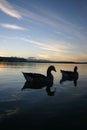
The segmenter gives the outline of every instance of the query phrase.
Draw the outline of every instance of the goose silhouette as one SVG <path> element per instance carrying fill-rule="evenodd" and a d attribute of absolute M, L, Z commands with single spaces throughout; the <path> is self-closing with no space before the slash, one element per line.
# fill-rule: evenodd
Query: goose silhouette
<path fill-rule="evenodd" d="M 42 74 L 38 73 L 32 73 L 22 72 L 24 77 L 25 77 L 26 81 L 33 81 L 37 83 L 39 82 L 40 83 L 41 82 L 42 84 L 42 82 L 46 84 L 50 82 L 53 82 L 54 78 L 51 72 L 51 71 L 55 71 L 56 73 L 56 70 L 54 66 L 52 65 L 48 67 L 47 71 L 47 75 L 46 76 Z"/>
<path fill-rule="evenodd" d="M 72 71 L 60 70 L 62 74 L 62 77 L 72 78 L 71 79 L 73 78 L 76 79 L 78 79 L 78 74 L 77 69 L 78 69 L 76 65 L 74 68 L 74 71 Z"/>
<path fill-rule="evenodd" d="M 70 71 L 60 70 L 62 74 L 62 77 L 60 81 L 60 84 L 64 82 L 65 81 L 73 81 L 75 86 L 77 86 L 77 82 L 79 75 L 77 71 L 77 70 L 78 69 L 76 65 L 74 68 L 74 71 Z"/>

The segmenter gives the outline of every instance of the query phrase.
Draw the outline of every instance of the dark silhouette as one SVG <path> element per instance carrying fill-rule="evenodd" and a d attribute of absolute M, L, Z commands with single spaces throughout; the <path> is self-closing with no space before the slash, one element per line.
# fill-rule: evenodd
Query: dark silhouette
<path fill-rule="evenodd" d="M 60 81 L 60 85 L 61 84 L 66 81 L 73 81 L 75 87 L 76 85 L 77 87 L 77 79 L 73 78 L 69 77 L 71 78 L 66 77 L 62 77 Z"/>
<path fill-rule="evenodd" d="M 54 96 L 55 92 L 56 91 L 51 91 L 51 87 L 53 86 L 53 82 L 50 81 L 49 83 L 37 81 L 29 81 L 31 82 L 27 81 L 26 81 L 22 89 L 22 90 L 27 89 L 40 89 L 44 87 L 46 87 L 46 89 L 47 95 L 52 96 Z"/>
<path fill-rule="evenodd" d="M 34 73 L 30 73 L 22 72 L 27 82 L 28 81 L 40 82 L 43 83 L 41 82 L 45 83 L 43 82 L 48 83 L 49 83 L 49 81 L 53 82 L 53 74 L 52 76 L 51 71 L 55 71 L 56 73 L 56 71 L 55 67 L 51 65 L 51 66 L 48 67 L 47 72 L 47 76 L 43 75 L 44 74 Z"/>
<path fill-rule="evenodd" d="M 55 67 L 51 65 L 51 66 L 48 67 L 47 72 L 47 76 L 44 75 L 39 73 L 28 73 L 22 72 L 26 80 L 24 87 L 23 86 L 22 90 L 26 88 L 39 89 L 44 88 L 42 87 L 46 87 L 47 94 L 50 96 L 53 96 L 55 92 L 56 91 L 51 91 L 51 88 L 53 84 L 53 79 L 54 81 L 53 74 L 52 76 L 51 71 L 55 71 L 56 73 L 56 71 Z"/>
<path fill-rule="evenodd" d="M 70 71 L 60 70 L 62 74 L 62 77 L 60 81 L 60 84 L 66 81 L 73 81 L 74 82 L 74 86 L 77 86 L 77 82 L 79 75 L 77 71 L 77 66 L 75 66 L 74 69 L 74 71 Z"/>
<path fill-rule="evenodd" d="M 27 62 L 27 59 L 18 57 L 1 57 L 0 55 L 0 62 Z"/>

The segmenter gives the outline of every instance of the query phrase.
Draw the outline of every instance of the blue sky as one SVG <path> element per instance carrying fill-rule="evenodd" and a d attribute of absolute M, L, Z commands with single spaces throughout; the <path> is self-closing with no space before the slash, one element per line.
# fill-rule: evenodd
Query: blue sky
<path fill-rule="evenodd" d="M 59 61 L 87 61 L 87 1 L 85 0 L 0 0 L 0 56 L 12 56 L 28 58 L 29 57 L 35 57 L 41 59 L 45 59 Z"/>

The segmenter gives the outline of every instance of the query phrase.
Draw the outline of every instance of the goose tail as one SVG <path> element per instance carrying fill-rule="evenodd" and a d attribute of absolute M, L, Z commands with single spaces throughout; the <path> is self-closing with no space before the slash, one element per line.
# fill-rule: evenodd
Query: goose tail
<path fill-rule="evenodd" d="M 26 81 L 33 81 L 33 79 L 29 74 L 22 72 L 23 76 L 25 77 Z"/>
<path fill-rule="evenodd" d="M 64 70 L 60 70 L 61 74 L 63 71 Z"/>

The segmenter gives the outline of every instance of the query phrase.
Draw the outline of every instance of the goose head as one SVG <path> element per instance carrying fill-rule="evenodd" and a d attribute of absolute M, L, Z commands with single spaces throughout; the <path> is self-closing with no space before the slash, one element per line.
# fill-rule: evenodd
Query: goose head
<path fill-rule="evenodd" d="M 74 68 L 74 72 L 77 72 L 77 68 L 78 69 L 76 65 Z"/>
<path fill-rule="evenodd" d="M 48 67 L 47 73 L 51 73 L 49 72 L 54 71 L 56 72 L 56 70 L 54 66 L 52 65 Z"/>

